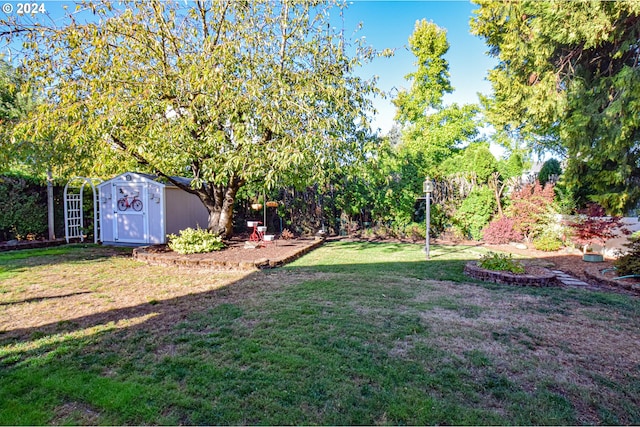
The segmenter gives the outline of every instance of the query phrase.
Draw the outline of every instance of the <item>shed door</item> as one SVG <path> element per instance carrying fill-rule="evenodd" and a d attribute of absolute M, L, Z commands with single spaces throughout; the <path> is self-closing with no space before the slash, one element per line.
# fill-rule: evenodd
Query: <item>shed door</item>
<path fill-rule="evenodd" d="M 128 183 L 121 184 L 119 183 L 113 185 L 114 215 L 114 237 L 116 242 L 131 243 L 149 243 L 149 238 L 147 209 L 148 211 L 148 201 L 146 185 L 142 184 Z"/>

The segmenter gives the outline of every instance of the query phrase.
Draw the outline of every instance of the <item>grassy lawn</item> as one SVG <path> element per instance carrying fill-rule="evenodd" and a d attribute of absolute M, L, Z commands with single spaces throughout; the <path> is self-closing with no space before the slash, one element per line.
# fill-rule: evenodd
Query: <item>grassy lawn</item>
<path fill-rule="evenodd" d="M 471 247 L 432 247 L 432 259 L 426 263 L 421 245 L 331 242 L 283 268 L 256 272 L 210 272 L 151 267 L 129 259 L 129 251 L 90 246 L 76 246 L 0 254 L 0 424 L 520 424 L 640 424 L 640 300 L 634 297 L 577 290 L 518 288 L 472 282 L 461 273 L 466 260 L 477 259 L 483 249 Z"/>

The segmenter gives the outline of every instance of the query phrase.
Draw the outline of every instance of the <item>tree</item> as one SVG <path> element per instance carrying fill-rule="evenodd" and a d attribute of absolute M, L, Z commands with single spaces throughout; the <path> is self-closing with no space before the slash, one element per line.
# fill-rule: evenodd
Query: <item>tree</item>
<path fill-rule="evenodd" d="M 333 169 L 356 159 L 361 151 L 360 130 L 367 127 L 367 113 L 372 106 L 368 97 L 375 89 L 374 83 L 352 76 L 353 68 L 376 53 L 357 43 L 354 57 L 347 56 L 348 42 L 329 23 L 331 5 L 287 2 L 199 2 L 189 3 L 160 1 L 144 2 L 125 1 L 117 4 L 107 1 L 84 1 L 80 6 L 93 12 L 93 18 L 83 24 L 70 13 L 62 27 L 49 27 L 37 22 L 26 24 L 23 17 L 11 16 L 0 23 L 10 29 L 4 37 L 24 36 L 29 51 L 24 63 L 32 83 L 46 95 L 44 102 L 19 129 L 23 137 L 68 145 L 98 174 L 107 174 L 136 162 L 139 169 L 153 172 L 179 187 L 198 196 L 209 211 L 209 229 L 228 237 L 232 232 L 232 208 L 239 189 L 246 185 L 272 187 L 281 182 L 301 184 L 312 179 L 319 180 Z M 189 186 L 173 178 L 177 175 L 193 177 Z"/>
<path fill-rule="evenodd" d="M 0 172 L 6 172 L 9 166 L 11 165 L 14 152 L 11 142 L 11 132 L 14 127 L 28 111 L 32 104 L 30 98 L 21 93 L 20 88 L 24 81 L 23 77 L 19 70 L 14 68 L 0 57 L 0 160 Z"/>
<path fill-rule="evenodd" d="M 494 97 L 483 99 L 489 121 L 498 129 L 510 132 L 526 140 L 538 151 L 552 150 L 567 156 L 565 180 L 576 194 L 584 194 L 586 199 L 598 200 L 610 213 L 620 213 L 637 202 L 640 196 L 640 122 L 637 118 L 637 107 L 640 102 L 640 50 L 637 43 L 640 38 L 640 3 L 634 0 L 577 2 L 545 1 L 498 2 L 487 0 L 476 0 L 480 6 L 471 22 L 472 32 L 485 38 L 491 54 L 499 59 L 499 64 L 488 75 L 494 89 Z"/>
<path fill-rule="evenodd" d="M 619 230 L 624 234 L 629 234 L 629 230 L 623 227 L 622 218 L 618 216 L 606 217 L 605 209 L 595 203 L 591 203 L 584 209 L 579 211 L 580 216 L 577 221 L 570 222 L 569 225 L 573 230 L 575 241 L 583 246 L 583 253 L 586 253 L 589 246 L 594 243 L 600 244 L 604 253 L 605 244 L 607 240 L 616 237 L 615 231 Z"/>
<path fill-rule="evenodd" d="M 414 31 L 409 39 L 409 46 L 416 59 L 416 69 L 405 77 L 410 84 L 410 88 L 401 90 L 393 101 L 396 108 L 396 119 L 401 131 L 400 144 L 393 142 L 381 151 L 381 162 L 380 171 L 382 175 L 383 190 L 378 193 L 376 206 L 381 206 L 386 215 L 398 225 L 405 225 L 411 222 L 416 215 L 416 199 L 422 196 L 422 184 L 426 176 L 437 178 L 446 174 L 443 162 L 458 151 L 463 143 L 475 137 L 477 130 L 476 115 L 478 110 L 476 105 L 457 106 L 459 105 L 443 106 L 442 96 L 453 91 L 449 78 L 448 63 L 444 57 L 449 48 L 445 30 L 426 20 L 420 20 L 415 23 Z"/>
<path fill-rule="evenodd" d="M 421 181 L 425 175 L 437 176 L 443 174 L 442 162 L 458 150 L 463 142 L 473 139 L 477 134 L 477 124 L 475 120 L 478 110 L 476 105 L 459 106 L 455 104 L 445 107 L 442 102 L 443 95 L 454 91 L 449 79 L 448 62 L 443 58 L 449 48 L 445 30 L 433 23 L 422 20 L 416 22 L 414 31 L 409 39 L 409 45 L 416 58 L 416 71 L 405 76 L 412 85 L 408 90 L 401 90 L 393 101 L 397 109 L 396 119 L 402 127 L 403 136 L 399 151 L 412 162 L 416 164 Z"/>
<path fill-rule="evenodd" d="M 489 149 L 489 143 L 482 141 L 478 141 L 470 144 L 458 153 L 455 154 L 445 161 L 444 167 L 446 174 L 452 174 L 460 172 L 469 172 L 475 174 L 478 183 L 486 184 L 493 173 L 497 172 L 498 162 Z"/>
<path fill-rule="evenodd" d="M 541 185 L 544 186 L 548 182 L 555 176 L 556 180 L 562 173 L 562 169 L 559 160 L 552 158 L 545 161 L 540 170 L 538 174 L 538 179 Z"/>
<path fill-rule="evenodd" d="M 531 241 L 535 235 L 543 231 L 550 216 L 555 209 L 554 204 L 554 185 L 548 182 L 544 187 L 537 180 L 532 184 L 528 184 L 516 190 L 511 193 L 511 204 L 507 210 L 507 216 L 514 219 L 514 230 L 521 233 L 527 241 Z"/>

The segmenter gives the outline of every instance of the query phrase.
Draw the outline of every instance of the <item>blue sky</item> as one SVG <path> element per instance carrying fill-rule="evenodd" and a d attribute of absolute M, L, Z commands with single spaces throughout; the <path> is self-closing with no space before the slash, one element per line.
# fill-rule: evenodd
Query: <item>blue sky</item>
<path fill-rule="evenodd" d="M 423 19 L 433 22 L 446 30 L 450 48 L 445 58 L 449 61 L 451 80 L 455 92 L 444 97 L 445 104 L 456 103 L 461 104 L 478 102 L 477 93 L 490 94 L 492 89 L 486 78 L 487 72 L 496 65 L 497 61 L 486 55 L 487 48 L 482 39 L 471 34 L 469 24 L 472 13 L 478 6 L 466 1 L 430 1 L 426 0 L 406 1 L 397 1 L 353 0 L 345 12 L 345 30 L 355 29 L 360 21 L 364 27 L 357 33 L 357 37 L 365 36 L 368 43 L 378 50 L 386 48 L 396 48 L 396 54 L 390 58 L 378 58 L 357 72 L 363 76 L 379 75 L 379 87 L 386 92 L 394 89 L 408 88 L 408 82 L 404 79 L 405 75 L 415 70 L 415 58 L 408 48 L 408 39 L 414 29 L 415 21 Z M 374 129 L 379 128 L 384 135 L 391 128 L 395 111 L 390 99 L 376 99 L 375 104 L 378 114 L 373 123 Z"/>

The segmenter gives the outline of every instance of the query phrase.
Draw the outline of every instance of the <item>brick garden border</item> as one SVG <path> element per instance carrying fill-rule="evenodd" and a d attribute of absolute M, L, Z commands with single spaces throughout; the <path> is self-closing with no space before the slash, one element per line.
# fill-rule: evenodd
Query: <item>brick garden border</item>
<path fill-rule="evenodd" d="M 540 275 L 520 274 L 515 274 L 510 272 L 489 270 L 479 267 L 477 261 L 471 261 L 465 264 L 464 274 L 475 279 L 488 282 L 511 285 L 523 286 L 544 287 L 559 286 L 560 284 L 554 273 L 549 270 L 545 269 L 545 273 Z"/>
<path fill-rule="evenodd" d="M 227 261 L 212 259 L 197 259 L 189 257 L 189 255 L 180 255 L 173 252 L 165 253 L 152 253 L 146 251 L 147 246 L 134 248 L 132 257 L 135 259 L 153 266 L 165 266 L 191 268 L 199 268 L 217 270 L 252 270 L 279 267 L 288 263 L 315 249 L 323 244 L 325 240 L 315 240 L 291 254 L 283 257 L 273 259 L 263 258 L 254 260 Z"/>

